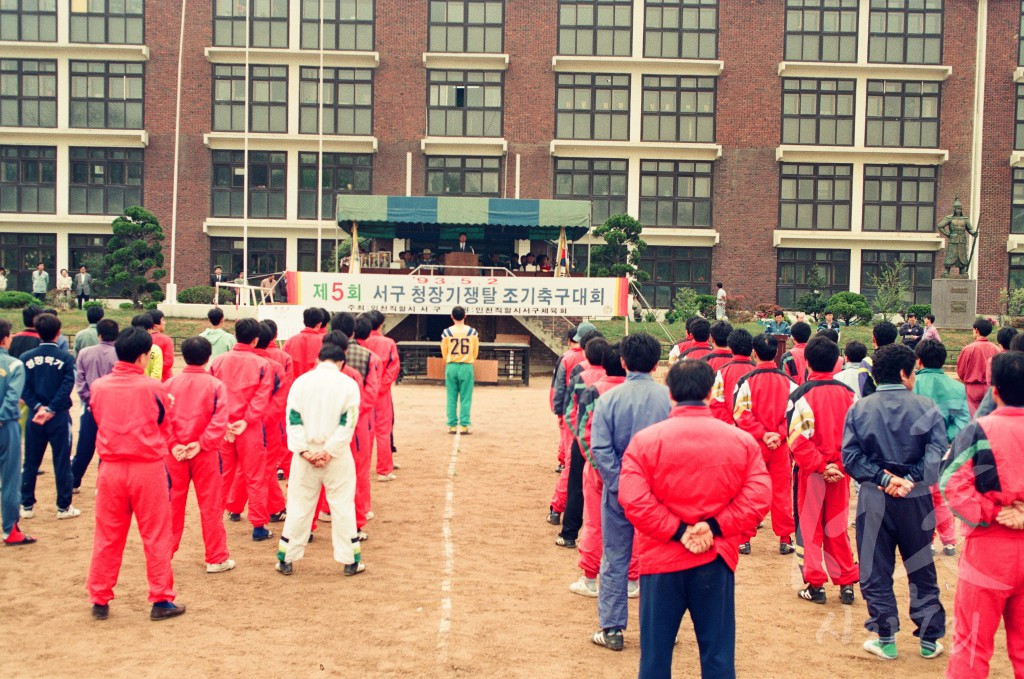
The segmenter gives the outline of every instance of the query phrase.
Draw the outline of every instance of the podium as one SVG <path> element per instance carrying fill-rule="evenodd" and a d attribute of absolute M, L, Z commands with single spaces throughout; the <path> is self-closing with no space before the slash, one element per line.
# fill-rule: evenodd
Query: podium
<path fill-rule="evenodd" d="M 777 334 L 772 336 L 777 340 L 778 345 L 775 360 L 776 365 L 781 368 L 782 363 L 782 359 L 787 350 L 789 335 Z"/>
<path fill-rule="evenodd" d="M 444 260 L 445 268 L 443 272 L 446 275 L 452 275 L 475 276 L 479 275 L 479 261 L 478 257 L 475 253 L 453 252 L 446 253 Z M 468 268 L 454 268 L 449 271 L 447 267 L 470 267 Z"/>

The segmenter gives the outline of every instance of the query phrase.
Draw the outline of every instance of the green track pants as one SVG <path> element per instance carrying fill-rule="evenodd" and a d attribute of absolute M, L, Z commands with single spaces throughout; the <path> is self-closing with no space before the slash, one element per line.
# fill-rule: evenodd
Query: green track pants
<path fill-rule="evenodd" d="M 472 364 L 448 363 L 446 367 L 445 376 L 447 395 L 447 427 L 453 427 L 457 426 L 468 427 L 472 424 L 470 416 L 474 383 L 474 370 Z"/>

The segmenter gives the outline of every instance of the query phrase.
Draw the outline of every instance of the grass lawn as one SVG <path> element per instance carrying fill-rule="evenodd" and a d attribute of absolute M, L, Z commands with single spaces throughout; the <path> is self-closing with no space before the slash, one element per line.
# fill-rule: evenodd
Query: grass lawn
<path fill-rule="evenodd" d="M 196 335 L 209 326 L 208 321 L 196 319 L 177 319 L 165 317 L 166 334 L 172 337 L 182 339 Z M 88 325 L 86 318 L 85 311 L 69 310 L 58 313 L 62 323 L 62 333 L 67 336 L 72 343 L 75 334 Z M 132 318 L 141 311 L 114 309 L 105 309 L 105 317 L 116 321 L 122 329 L 129 326 Z M 21 309 L 0 309 L 0 318 L 5 318 L 11 322 L 16 333 L 24 328 Z M 222 326 L 227 332 L 233 332 L 234 322 L 225 320 Z"/>

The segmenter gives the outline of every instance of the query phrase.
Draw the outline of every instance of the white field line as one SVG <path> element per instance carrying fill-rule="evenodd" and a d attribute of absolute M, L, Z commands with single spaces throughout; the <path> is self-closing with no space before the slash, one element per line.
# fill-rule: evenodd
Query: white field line
<path fill-rule="evenodd" d="M 454 510 L 454 480 L 460 444 L 461 434 L 456 432 L 451 450 L 446 481 L 445 504 L 442 525 L 442 539 L 444 559 L 443 577 L 441 584 L 441 617 L 439 627 L 438 649 L 440 653 L 442 664 L 448 664 L 448 642 L 451 625 L 452 604 L 451 600 L 452 582 L 454 574 L 454 550 L 451 527 Z"/>

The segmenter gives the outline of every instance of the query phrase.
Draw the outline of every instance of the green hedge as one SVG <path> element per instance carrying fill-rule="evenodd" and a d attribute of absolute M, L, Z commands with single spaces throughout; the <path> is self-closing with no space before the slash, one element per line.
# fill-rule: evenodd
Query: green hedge
<path fill-rule="evenodd" d="M 22 308 L 34 304 L 39 304 L 39 301 L 31 294 L 19 291 L 5 291 L 0 293 L 0 308 L 7 309 Z"/>
<path fill-rule="evenodd" d="M 177 301 L 184 304 L 201 304 L 212 305 L 214 300 L 214 288 L 210 286 L 194 286 L 196 287 L 186 288 L 178 292 Z M 234 291 L 227 289 L 220 289 L 220 304 L 233 304 L 235 299 Z"/>
<path fill-rule="evenodd" d="M 913 304 L 908 309 L 907 314 L 914 313 L 919 320 L 922 321 L 924 316 L 932 313 L 930 304 Z"/>

